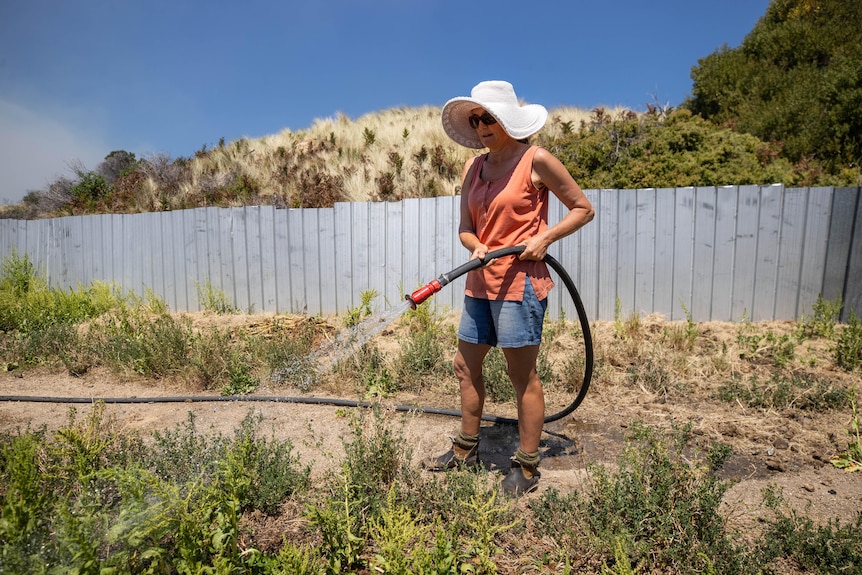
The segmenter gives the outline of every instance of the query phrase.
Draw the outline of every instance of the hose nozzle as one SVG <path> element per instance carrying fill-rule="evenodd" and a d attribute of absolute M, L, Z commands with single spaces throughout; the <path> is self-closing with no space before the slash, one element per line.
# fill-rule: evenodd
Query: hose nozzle
<path fill-rule="evenodd" d="M 439 280 L 435 279 L 424 286 L 418 289 L 411 294 L 405 295 L 405 299 L 411 302 L 411 308 L 414 309 L 423 302 L 437 292 L 441 290 L 443 286 Z"/>

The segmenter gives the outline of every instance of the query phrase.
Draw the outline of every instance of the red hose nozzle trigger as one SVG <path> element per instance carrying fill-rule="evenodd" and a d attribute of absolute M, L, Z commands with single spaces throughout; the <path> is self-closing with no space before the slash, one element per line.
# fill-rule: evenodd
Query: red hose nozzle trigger
<path fill-rule="evenodd" d="M 443 287 L 439 281 L 435 279 L 424 286 L 418 289 L 411 294 L 406 295 L 405 299 L 411 301 L 411 308 L 414 309 L 423 302 L 434 294 L 442 289 Z"/>

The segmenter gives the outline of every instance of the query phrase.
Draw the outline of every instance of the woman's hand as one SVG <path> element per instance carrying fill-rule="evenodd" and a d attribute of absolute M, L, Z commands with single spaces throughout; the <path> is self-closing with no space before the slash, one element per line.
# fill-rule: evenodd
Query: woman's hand
<path fill-rule="evenodd" d="M 470 260 L 477 259 L 483 260 L 489 251 L 486 245 L 479 243 L 473 248 Z M 485 262 L 485 266 L 486 265 L 491 262 Z"/>
<path fill-rule="evenodd" d="M 539 236 L 535 236 L 520 244 L 525 246 L 525 250 L 517 257 L 521 260 L 542 261 L 546 255 L 549 244 L 546 240 Z"/>

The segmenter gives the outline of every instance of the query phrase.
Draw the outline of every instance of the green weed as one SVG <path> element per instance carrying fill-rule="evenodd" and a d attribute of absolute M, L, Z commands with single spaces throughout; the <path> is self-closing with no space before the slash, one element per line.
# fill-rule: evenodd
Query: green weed
<path fill-rule="evenodd" d="M 833 354 L 835 363 L 842 368 L 848 371 L 862 370 L 862 321 L 851 311 L 847 325 L 844 325 L 837 337 Z"/>
<path fill-rule="evenodd" d="M 358 306 L 348 309 L 343 318 L 344 325 L 349 328 L 357 325 L 365 318 L 372 315 L 373 311 L 371 304 L 374 299 L 380 295 L 376 290 L 363 290 L 360 294 L 361 304 Z"/>
<path fill-rule="evenodd" d="M 743 323 L 738 333 L 737 342 L 741 348 L 740 357 L 754 363 L 771 362 L 780 367 L 787 367 L 794 358 L 796 341 L 790 334 L 779 335 L 770 330 L 765 333 L 746 333 L 746 328 L 751 324 Z"/>
<path fill-rule="evenodd" d="M 831 461 L 834 466 L 840 468 L 844 469 L 849 472 L 862 471 L 862 417 L 859 413 L 855 395 L 855 393 L 850 393 L 850 401 L 852 413 L 847 432 L 850 438 L 847 450 L 834 456 Z"/>
<path fill-rule="evenodd" d="M 774 374 L 769 381 L 761 382 L 756 376 L 752 376 L 746 381 L 735 375 L 730 381 L 719 386 L 717 393 L 718 398 L 726 402 L 738 402 L 748 407 L 766 409 L 786 409 L 790 408 L 813 411 L 822 411 L 844 407 L 847 402 L 847 388 L 835 385 L 832 381 L 803 374 Z"/>
<path fill-rule="evenodd" d="M 833 301 L 823 299 L 822 295 L 818 295 L 817 301 L 812 305 L 812 316 L 802 316 L 797 323 L 797 332 L 800 337 L 822 337 L 828 339 L 832 339 L 835 332 L 835 327 L 838 322 L 843 305 L 842 299 L 840 295 Z"/>
<path fill-rule="evenodd" d="M 769 521 L 765 533 L 760 538 L 762 542 L 754 553 L 758 564 L 769 565 L 779 559 L 793 559 L 805 572 L 818 573 L 858 573 L 862 560 L 862 542 L 859 537 L 859 533 L 862 528 L 862 512 L 857 513 L 855 523 L 842 525 L 836 521 L 830 520 L 824 525 L 817 525 L 812 519 L 800 515 L 792 508 L 788 515 L 782 510 L 785 502 L 781 491 L 773 488 L 763 491 L 764 504 L 775 512 L 776 518 Z"/>
<path fill-rule="evenodd" d="M 593 486 L 589 494 L 573 493 L 567 496 L 549 489 L 533 507 L 539 525 L 575 558 L 586 540 L 606 561 L 612 559 L 618 570 L 643 568 L 645 572 L 700 572 L 713 562 L 720 573 L 745 573 L 742 556 L 727 533 L 718 510 L 722 497 L 729 485 L 718 481 L 706 465 L 683 455 L 689 444 L 690 432 L 686 427 L 676 429 L 672 436 L 661 436 L 657 431 L 636 423 L 631 429 L 626 448 L 618 461 L 618 470 L 615 474 L 603 467 L 592 467 Z M 701 457 L 713 466 L 727 456 L 725 452 Z M 626 560 L 620 554 L 620 544 L 626 551 Z"/>
<path fill-rule="evenodd" d="M 195 286 L 199 304 L 203 310 L 211 311 L 220 314 L 231 314 L 239 312 L 237 308 L 229 302 L 225 292 L 217 288 L 208 280 L 202 284 L 195 280 Z"/>

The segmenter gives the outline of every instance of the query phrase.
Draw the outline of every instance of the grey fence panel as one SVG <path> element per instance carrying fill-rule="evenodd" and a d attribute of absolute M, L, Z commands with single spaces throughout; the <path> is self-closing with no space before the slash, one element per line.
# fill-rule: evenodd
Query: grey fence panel
<path fill-rule="evenodd" d="M 418 244 L 418 261 L 419 265 L 416 283 L 423 284 L 448 270 L 437 269 L 437 246 L 436 201 L 432 199 L 418 199 L 419 205 L 419 225 L 416 236 Z M 443 301 L 443 298 L 435 298 L 435 301 Z M 410 234 L 407 238 L 409 243 Z"/>
<path fill-rule="evenodd" d="M 833 300 L 839 296 L 844 296 L 845 309 L 841 319 L 847 320 L 849 310 L 854 310 L 857 316 L 862 315 L 862 302 L 852 303 L 853 295 L 847 296 L 860 282 L 860 277 L 853 279 L 850 270 L 850 263 L 854 258 L 852 250 L 854 246 L 854 230 L 857 240 L 862 232 L 859 228 L 858 212 L 860 201 L 860 188 L 839 188 L 834 191 L 834 198 L 831 209 L 830 227 L 824 275 L 824 290 L 823 297 L 828 300 Z M 858 255 L 858 244 L 855 251 Z"/>
<path fill-rule="evenodd" d="M 43 267 L 41 262 L 34 260 L 38 270 L 45 269 L 47 283 L 53 287 L 65 287 L 71 285 L 68 281 L 67 275 L 64 272 L 66 265 L 63 258 L 63 245 L 66 240 L 66 228 L 68 227 L 67 218 L 60 218 L 58 219 L 50 220 L 51 226 L 50 238 L 51 244 L 49 248 L 50 255 L 48 260 Z M 19 248 L 19 256 L 26 252 L 31 258 L 35 256 L 31 251 L 23 252 L 23 248 Z"/>
<path fill-rule="evenodd" d="M 419 256 L 421 249 L 419 232 L 420 228 L 420 201 L 416 199 L 406 199 L 401 202 L 402 206 L 402 228 L 404 233 L 401 252 L 402 277 L 405 284 L 405 292 L 411 292 L 416 288 L 433 279 L 430 275 L 428 270 L 421 269 Z"/>
<path fill-rule="evenodd" d="M 738 321 L 744 317 L 750 319 L 754 301 L 756 269 L 756 256 L 760 190 L 758 186 L 743 186 L 739 189 L 737 201 L 737 221 L 735 238 L 734 259 L 732 263 L 734 272 L 733 285 L 733 296 L 731 310 L 731 317 Z"/>
<path fill-rule="evenodd" d="M 290 279 L 290 245 L 288 231 L 288 219 L 290 210 L 283 209 L 275 211 L 273 224 L 274 228 L 273 236 L 274 264 L 274 279 L 276 298 L 276 307 L 275 311 L 292 309 L 292 295 Z M 330 309 L 336 309 L 335 300 L 333 296 Z M 323 236 L 320 244 L 324 243 Z"/>
<path fill-rule="evenodd" d="M 308 314 L 322 314 L 322 284 L 327 281 L 322 272 L 319 254 L 319 239 L 325 235 L 319 226 L 320 209 L 297 210 L 299 224 L 296 231 L 298 239 L 302 246 L 301 252 L 297 253 L 297 268 L 290 270 L 297 284 L 301 284 L 301 289 L 304 296 L 304 308 Z"/>
<path fill-rule="evenodd" d="M 631 252 L 634 256 L 634 309 L 644 311 L 648 313 L 654 309 L 655 301 L 655 284 L 654 280 L 656 263 L 655 257 L 656 239 L 656 197 L 654 189 L 640 189 L 635 191 L 635 228 L 634 243 L 631 247 Z"/>
<path fill-rule="evenodd" d="M 304 313 L 315 313 L 308 307 L 308 298 L 306 290 L 306 277 L 305 268 L 309 250 L 306 244 L 305 221 L 305 210 L 292 209 L 287 212 L 287 236 L 288 270 L 287 274 L 288 280 L 289 305 L 288 309 Z M 346 253 L 348 257 L 348 263 L 338 268 L 337 272 L 340 276 L 344 275 L 345 271 L 349 271 L 349 251 L 344 252 L 342 246 L 336 246 L 336 253 Z M 352 286 L 348 283 L 344 288 L 350 290 Z M 348 282 L 339 282 L 340 285 Z"/>
<path fill-rule="evenodd" d="M 339 282 L 336 267 L 335 232 L 334 209 L 316 209 L 317 219 L 317 225 L 320 232 L 319 241 L 316 254 L 320 263 L 320 306 L 316 313 L 321 314 L 331 313 L 330 310 L 337 310 L 337 284 Z"/>
<path fill-rule="evenodd" d="M 432 277 L 421 280 L 426 283 L 444 273 L 448 272 L 469 259 L 470 254 L 461 246 L 458 230 L 460 223 L 460 202 L 455 201 L 456 197 L 446 197 L 445 199 L 436 203 L 434 237 L 435 268 Z M 459 289 L 448 288 L 439 300 L 439 304 L 450 308 L 461 307 L 463 295 L 463 283 Z"/>
<path fill-rule="evenodd" d="M 595 221 L 588 225 L 594 225 L 599 228 L 600 240 L 600 251 L 598 271 L 599 281 L 598 289 L 599 301 L 597 317 L 614 318 L 616 310 L 617 282 L 618 278 L 618 255 L 620 222 L 618 216 L 618 208 L 620 201 L 620 195 L 613 190 L 600 190 L 598 197 L 598 202 L 595 203 L 596 217 Z"/>
<path fill-rule="evenodd" d="M 636 270 L 637 254 L 635 249 L 637 240 L 637 196 L 635 191 L 618 195 L 617 214 L 619 224 L 616 249 L 617 253 L 616 284 L 616 295 L 625 313 L 644 311 L 638 310 L 635 298 L 636 282 Z"/>
<path fill-rule="evenodd" d="M 333 208 L 280 210 L 272 207 L 210 208 L 144 214 L 77 216 L 35 221 L 0 220 L 0 258 L 14 251 L 27 255 L 52 286 L 68 288 L 105 280 L 142 295 L 150 289 L 174 310 L 199 310 L 198 286 L 206 285 L 223 291 L 238 309 L 271 312 L 341 313 L 361 303 L 361 292 L 372 288 L 382 295 L 375 305 L 395 306 L 409 292 L 469 259 L 457 236 L 461 198 L 452 196 L 381 203 L 339 203 Z M 672 319 L 684 319 L 687 309 L 695 320 L 790 319 L 809 313 L 819 294 L 830 300 L 843 295 L 846 305 L 843 319 L 862 308 L 862 238 L 860 188 L 785 189 L 781 186 L 726 187 L 586 191 L 596 210 L 595 222 L 552 246 L 549 253 L 558 259 L 575 281 L 591 319 L 614 319 L 619 301 L 622 314 L 658 312 Z M 432 305 L 461 309 L 464 275 L 434 297 Z M 552 292 L 548 313 L 573 317 L 576 309 L 561 288 Z M 551 225 L 566 215 L 566 207 L 553 196 L 548 209 Z"/>
<path fill-rule="evenodd" d="M 653 311 L 669 318 L 674 316 L 676 304 L 673 291 L 674 243 L 674 237 L 675 197 L 673 189 L 657 189 L 655 197 L 655 260 L 653 306 Z"/>
<path fill-rule="evenodd" d="M 691 318 L 695 321 L 705 321 L 711 318 L 714 286 L 711 280 L 713 274 L 715 255 L 716 197 L 716 191 L 714 187 L 697 187 L 694 192 L 694 235 L 692 269 L 692 286 L 690 309 Z"/>
<path fill-rule="evenodd" d="M 823 290 L 828 286 L 824 283 L 828 258 L 829 226 L 834 193 L 832 188 L 820 188 L 806 189 L 807 205 L 804 209 L 805 225 L 802 231 L 801 249 L 802 250 L 795 309 L 777 307 L 776 311 L 777 317 L 800 317 L 811 313 L 813 305 L 819 295 L 831 300 Z M 780 303 L 786 298 L 790 299 L 793 288 L 792 282 L 787 284 L 785 295 L 778 294 L 777 298 Z M 787 259 L 792 262 L 792 255 Z M 798 224 L 795 229 L 800 232 Z"/>
<path fill-rule="evenodd" d="M 769 186 L 761 189 L 755 267 L 756 278 L 754 300 L 750 318 L 757 321 L 773 318 L 775 309 L 774 304 L 778 273 L 778 254 L 780 243 L 782 199 L 783 186 Z"/>
<path fill-rule="evenodd" d="M 732 317 L 732 302 L 734 270 L 733 266 L 735 241 L 738 194 L 738 188 L 734 186 L 723 186 L 716 189 L 715 232 L 715 243 L 712 278 L 712 300 L 710 318 L 719 317 L 728 318 Z"/>
<path fill-rule="evenodd" d="M 674 238 L 674 253 L 672 261 L 672 268 L 674 305 L 671 317 L 679 320 L 677 309 L 678 303 L 684 303 L 691 311 L 691 301 L 693 289 L 693 276 L 695 205 L 695 189 L 691 187 L 675 189 Z"/>
<path fill-rule="evenodd" d="M 805 249 L 807 214 L 809 207 L 807 187 L 800 189 L 786 190 L 783 196 L 783 207 L 781 217 L 781 226 L 776 289 L 774 293 L 774 306 L 773 313 L 780 317 L 795 316 L 799 301 L 801 273 Z M 811 238 L 811 242 L 816 242 L 816 238 Z"/>
<path fill-rule="evenodd" d="M 408 291 L 412 291 L 413 286 L 405 282 L 402 252 L 403 239 L 405 234 L 403 218 L 403 204 L 399 202 L 390 202 L 385 204 L 387 209 L 386 214 L 384 247 L 385 253 L 384 276 L 387 289 L 386 293 L 393 294 L 392 298 L 398 298 Z M 392 305 L 397 305 L 398 301 L 392 301 Z"/>
<path fill-rule="evenodd" d="M 845 293 L 844 300 L 846 305 L 843 314 L 845 321 L 849 319 L 849 312 L 854 313 L 856 317 L 862 318 L 862 225 L 860 221 L 862 217 L 862 198 L 858 197 L 861 189 L 857 188 L 857 199 L 855 212 L 855 221 L 854 232 L 851 240 L 850 257 L 848 263 L 847 279 L 845 283 Z"/>

